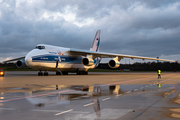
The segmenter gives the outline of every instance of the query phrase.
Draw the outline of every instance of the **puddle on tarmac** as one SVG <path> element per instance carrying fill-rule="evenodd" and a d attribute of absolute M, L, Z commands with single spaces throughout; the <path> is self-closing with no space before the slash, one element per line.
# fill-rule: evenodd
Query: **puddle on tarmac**
<path fill-rule="evenodd" d="M 159 84 L 157 85 L 151 85 L 151 86 L 147 84 L 135 85 L 94 85 L 90 86 L 82 85 L 75 85 L 71 86 L 61 85 L 42 85 L 28 84 L 24 85 L 26 86 L 15 88 L 5 88 L 6 92 L 4 92 L 0 93 L 0 98 L 2 98 L 1 100 L 5 99 L 11 97 L 9 96 L 16 98 L 22 96 L 20 97 L 25 97 L 29 102 L 35 105 L 37 106 L 35 107 L 44 107 L 45 105 L 58 104 L 70 104 L 70 101 L 74 100 L 85 99 L 94 98 L 100 96 L 106 96 L 124 94 L 136 92 L 144 92 L 152 90 L 156 90 L 161 88 L 161 89 L 169 87 L 170 88 L 174 87 L 174 85 L 163 85 L 159 86 Z M 60 92 L 62 91 L 69 91 L 67 92 Z M 10 92 L 14 91 L 13 92 L 13 93 Z"/>
<path fill-rule="evenodd" d="M 104 97 L 114 96 L 117 95 L 124 94 L 128 95 L 129 93 L 132 94 L 139 92 L 147 92 L 155 90 L 162 89 L 169 91 L 170 92 L 165 92 L 163 97 L 169 96 L 179 85 L 170 85 L 172 84 L 166 85 L 161 85 L 157 84 L 153 85 L 146 84 L 132 85 L 94 85 L 90 86 L 82 85 L 75 85 L 71 86 L 61 85 L 43 85 L 27 84 L 22 87 L 12 88 L 7 88 L 4 90 L 10 91 L 14 91 L 12 92 L 0 92 L 0 101 L 11 99 L 21 98 L 25 99 L 35 107 L 38 108 L 49 106 L 53 106 L 57 105 L 66 104 L 68 105 L 71 104 L 71 101 L 82 100 L 90 99 L 92 101 L 94 110 L 95 110 L 95 116 L 99 117 L 103 115 L 103 111 L 100 112 L 100 107 L 99 98 L 103 96 Z M 180 109 L 178 108 L 173 108 L 169 109 L 171 112 L 171 117 L 176 118 L 180 118 Z M 177 98 L 174 102 L 178 104 L 180 104 L 180 93 Z"/>
<path fill-rule="evenodd" d="M 176 118 L 180 118 L 180 108 L 170 108 L 172 109 L 168 109 L 173 113 L 171 113 L 171 117 Z M 180 105 L 180 93 L 179 93 L 175 100 L 173 102 Z"/>

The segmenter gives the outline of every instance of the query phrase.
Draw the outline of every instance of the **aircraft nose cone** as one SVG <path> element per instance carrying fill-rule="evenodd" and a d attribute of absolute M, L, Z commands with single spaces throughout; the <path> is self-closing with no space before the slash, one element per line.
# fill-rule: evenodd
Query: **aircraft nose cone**
<path fill-rule="evenodd" d="M 32 63 L 32 58 L 27 54 L 25 58 L 25 62 L 27 66 L 30 66 L 31 61 Z"/>
<path fill-rule="evenodd" d="M 28 67 L 31 67 L 32 65 L 32 54 L 31 56 L 32 52 L 31 50 L 26 56 L 25 58 L 25 62 Z"/>

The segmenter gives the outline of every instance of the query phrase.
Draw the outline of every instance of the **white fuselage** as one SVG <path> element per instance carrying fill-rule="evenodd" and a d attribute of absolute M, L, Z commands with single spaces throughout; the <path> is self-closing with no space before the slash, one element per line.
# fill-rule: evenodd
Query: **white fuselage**
<path fill-rule="evenodd" d="M 84 58 L 83 56 L 79 56 L 71 55 L 69 51 L 71 49 L 69 48 L 60 47 L 48 45 L 42 44 L 38 44 L 35 49 L 32 50 L 26 55 L 25 60 L 26 65 L 31 68 L 42 71 L 57 71 L 56 68 L 57 62 L 58 60 L 58 64 L 57 68 L 61 70 L 62 71 L 72 72 L 76 72 L 78 70 L 82 71 L 86 71 L 89 69 L 94 68 L 99 64 L 100 60 L 101 59 L 97 58 L 94 60 L 94 64 L 90 66 L 86 66 L 82 64 L 82 59 Z"/>

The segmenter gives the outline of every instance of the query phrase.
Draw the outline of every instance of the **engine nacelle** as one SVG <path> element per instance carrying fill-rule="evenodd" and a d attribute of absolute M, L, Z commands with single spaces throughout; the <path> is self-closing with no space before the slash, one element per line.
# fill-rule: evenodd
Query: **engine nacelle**
<path fill-rule="evenodd" d="M 24 59 L 20 59 L 22 60 L 18 60 L 16 63 L 16 65 L 18 68 L 22 68 L 27 67 Z"/>
<path fill-rule="evenodd" d="M 112 59 L 114 60 L 110 60 L 108 64 L 109 67 L 112 68 L 118 68 L 120 66 L 120 62 L 116 60 Z"/>
<path fill-rule="evenodd" d="M 83 64 L 87 66 L 90 66 L 94 64 L 94 60 L 90 58 L 83 58 L 82 61 Z"/>

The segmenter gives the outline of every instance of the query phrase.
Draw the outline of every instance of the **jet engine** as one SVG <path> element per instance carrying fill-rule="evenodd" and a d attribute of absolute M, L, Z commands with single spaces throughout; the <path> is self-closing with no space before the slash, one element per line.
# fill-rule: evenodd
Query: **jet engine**
<path fill-rule="evenodd" d="M 22 60 L 18 60 L 16 63 L 16 66 L 19 68 L 27 67 L 24 59 L 20 59 Z"/>
<path fill-rule="evenodd" d="M 112 68 L 118 68 L 120 66 L 120 62 L 116 60 L 112 59 L 114 60 L 110 60 L 108 64 L 109 67 Z"/>
<path fill-rule="evenodd" d="M 94 64 L 94 60 L 90 58 L 83 58 L 82 61 L 83 64 L 87 66 L 90 66 Z"/>

